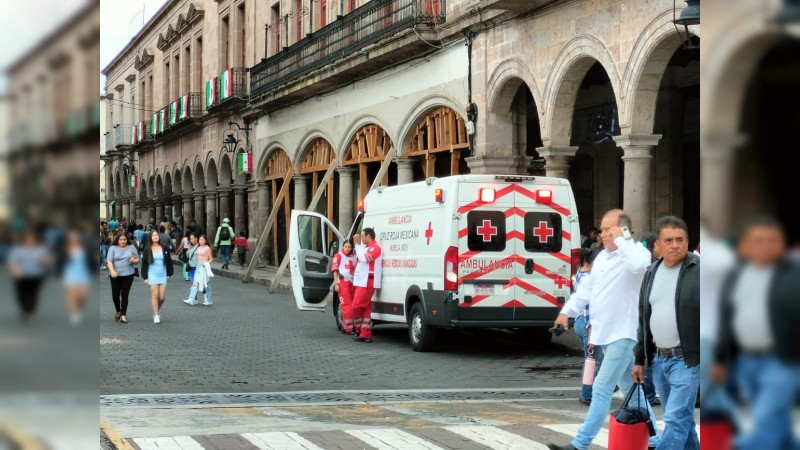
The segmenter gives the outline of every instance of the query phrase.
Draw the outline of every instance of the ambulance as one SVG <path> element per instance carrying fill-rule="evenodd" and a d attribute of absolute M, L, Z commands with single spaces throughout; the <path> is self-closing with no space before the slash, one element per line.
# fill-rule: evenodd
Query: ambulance
<path fill-rule="evenodd" d="M 496 328 L 527 332 L 527 337 L 550 341 L 549 329 L 569 296 L 572 276 L 580 263 L 580 230 L 574 195 L 567 179 L 513 175 L 458 175 L 389 187 L 380 187 L 369 192 L 359 204 L 359 212 L 351 229 L 341 233 L 325 216 L 314 212 L 294 210 L 291 217 L 289 253 L 293 291 L 298 309 L 305 311 L 325 311 L 328 303 L 332 303 L 337 325 L 342 326 L 337 297 L 332 295 L 331 259 L 345 239 L 366 227 L 374 228 L 383 256 L 382 286 L 374 295 L 372 318 L 374 323 L 407 324 L 411 347 L 416 351 L 431 351 L 436 344 L 437 330 L 445 328 Z"/>

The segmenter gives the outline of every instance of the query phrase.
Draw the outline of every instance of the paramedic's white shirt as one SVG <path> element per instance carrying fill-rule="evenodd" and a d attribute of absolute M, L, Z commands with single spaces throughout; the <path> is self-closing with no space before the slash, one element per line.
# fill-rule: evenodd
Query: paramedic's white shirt
<path fill-rule="evenodd" d="M 645 247 L 633 241 L 618 237 L 614 242 L 618 248 L 612 252 L 604 250 L 596 257 L 590 273 L 579 285 L 576 291 L 561 311 L 569 317 L 576 317 L 590 304 L 592 330 L 589 342 L 595 345 L 606 345 L 621 339 L 637 339 L 639 312 L 638 304 L 641 285 L 645 273 L 651 262 L 651 254 Z"/>

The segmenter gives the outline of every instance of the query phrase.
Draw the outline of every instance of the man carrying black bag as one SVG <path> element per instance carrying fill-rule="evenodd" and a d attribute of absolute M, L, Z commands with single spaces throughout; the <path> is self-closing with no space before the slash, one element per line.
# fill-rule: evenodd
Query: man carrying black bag
<path fill-rule="evenodd" d="M 663 256 L 649 268 L 644 277 L 640 293 L 638 342 L 634 348 L 635 363 L 632 375 L 635 383 L 644 383 L 645 358 L 652 363 L 652 372 L 656 388 L 662 399 L 665 428 L 657 449 L 700 449 L 694 418 L 694 409 L 699 386 L 700 330 L 700 301 L 699 286 L 700 264 L 699 256 L 688 252 L 688 227 L 682 219 L 674 216 L 664 216 L 656 222 L 657 245 Z"/>

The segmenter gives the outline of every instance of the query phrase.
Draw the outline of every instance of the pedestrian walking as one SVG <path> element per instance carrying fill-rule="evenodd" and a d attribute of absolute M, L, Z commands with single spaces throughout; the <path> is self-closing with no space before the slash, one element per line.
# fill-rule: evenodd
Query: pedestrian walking
<path fill-rule="evenodd" d="M 353 244 L 352 240 L 346 240 L 342 246 L 342 250 L 336 253 L 333 258 L 332 265 L 332 270 L 334 277 L 334 290 L 337 294 L 339 299 L 339 309 L 341 312 L 341 331 L 346 334 L 353 334 L 353 316 L 352 305 L 354 292 L 353 279 L 353 274 L 356 262 L 356 258 L 353 251 Z"/>
<path fill-rule="evenodd" d="M 101 264 L 100 270 L 105 270 L 105 264 L 107 253 L 112 241 L 111 234 L 105 221 L 101 221 L 99 236 L 100 258 Z"/>
<path fill-rule="evenodd" d="M 372 343 L 372 323 L 371 319 L 372 305 L 372 298 L 376 289 L 381 288 L 382 266 L 382 249 L 375 241 L 375 232 L 373 228 L 367 227 L 362 230 L 362 235 L 354 234 L 353 241 L 355 246 L 356 260 L 356 265 L 353 277 L 354 292 L 352 306 L 352 316 L 354 320 L 354 341 Z"/>
<path fill-rule="evenodd" d="M 755 217 L 744 227 L 738 246 L 738 253 L 742 259 L 736 266 L 725 282 L 721 298 L 721 309 L 716 364 L 712 371 L 712 381 L 724 384 L 730 367 L 734 373 L 737 386 L 751 412 L 752 425 L 747 432 L 737 437 L 735 448 L 743 450 L 797 448 L 797 443 L 793 441 L 793 410 L 796 404 L 800 374 L 800 348 L 797 344 L 797 329 L 800 322 L 800 308 L 797 300 L 800 289 L 800 264 L 788 255 L 785 234 L 782 224 L 772 216 Z"/>
<path fill-rule="evenodd" d="M 115 320 L 124 323 L 128 323 L 127 310 L 129 295 L 133 281 L 135 270 L 134 265 L 140 262 L 139 252 L 134 245 L 130 244 L 126 234 L 121 233 L 117 235 L 113 244 L 109 250 L 106 263 L 110 280 L 112 291 L 112 299 L 116 308 Z"/>
<path fill-rule="evenodd" d="M 40 289 L 52 260 L 49 248 L 42 243 L 37 230 L 28 228 L 23 232 L 22 241 L 11 247 L 8 264 L 11 275 L 14 280 L 17 299 L 21 313 L 21 321 L 30 323 L 34 321 L 37 307 Z"/>
<path fill-rule="evenodd" d="M 151 305 L 153 313 L 153 320 L 155 324 L 161 323 L 160 312 L 165 301 L 168 278 L 172 276 L 174 271 L 173 265 L 169 250 L 166 246 L 161 244 L 160 232 L 154 231 L 149 235 L 150 239 L 148 246 L 143 255 L 142 260 L 142 277 L 145 284 L 150 286 L 151 298 Z"/>
<path fill-rule="evenodd" d="M 192 234 L 187 227 L 184 237 L 181 240 L 179 246 L 180 249 L 179 258 L 182 263 L 182 267 L 183 271 L 182 274 L 185 281 L 190 281 L 189 270 L 189 264 L 188 251 L 191 246 L 191 238 Z"/>
<path fill-rule="evenodd" d="M 652 377 L 663 404 L 664 431 L 657 449 L 672 449 L 699 450 L 700 442 L 695 428 L 694 411 L 699 386 L 700 332 L 700 260 L 697 255 L 688 253 L 688 226 L 682 219 L 675 216 L 665 216 L 657 220 L 655 245 L 662 257 L 655 261 L 645 274 L 640 291 L 638 341 L 634 349 L 635 363 L 632 375 L 634 383 L 645 383 L 645 362 L 652 366 Z"/>
<path fill-rule="evenodd" d="M 573 325 L 575 333 L 581 341 L 584 352 L 584 362 L 590 354 L 594 357 L 596 364 L 595 376 L 602 362 L 602 351 L 589 344 L 589 337 L 591 329 L 590 316 L 590 307 L 587 303 L 585 310 L 576 317 Z M 587 248 L 582 248 L 582 266 L 576 273 L 573 285 L 573 294 L 577 288 L 589 275 L 594 260 L 601 250 L 600 249 L 590 250 Z M 579 402 L 585 405 L 590 405 L 592 397 L 592 386 L 583 384 L 579 398 Z"/>
<path fill-rule="evenodd" d="M 208 306 L 213 305 L 212 290 L 210 283 L 210 278 L 214 277 L 210 264 L 213 260 L 213 255 L 205 235 L 202 235 L 197 238 L 197 246 L 190 249 L 190 266 L 194 258 L 196 266 L 191 276 L 192 284 L 188 299 L 183 302 L 192 306 L 198 304 L 197 297 L 201 291 L 204 295 L 204 300 L 203 305 Z"/>
<path fill-rule="evenodd" d="M 57 266 L 59 275 L 66 290 L 66 298 L 70 321 L 74 325 L 78 325 L 82 320 L 83 310 L 88 299 L 89 285 L 97 267 L 96 257 L 92 257 L 93 253 L 81 234 L 78 230 L 71 230 L 66 234 L 66 239 L 58 254 Z"/>
<path fill-rule="evenodd" d="M 246 253 L 249 252 L 249 244 L 244 231 L 241 231 L 238 236 L 233 243 L 236 248 L 238 260 L 240 268 L 244 268 L 245 261 L 246 257 Z"/>
<path fill-rule="evenodd" d="M 631 218 L 621 210 L 615 209 L 606 213 L 601 221 L 600 234 L 604 248 L 595 259 L 589 276 L 583 281 L 564 307 L 554 323 L 568 330 L 570 317 L 577 317 L 590 303 L 592 329 L 588 342 L 603 351 L 603 362 L 594 380 L 591 403 L 585 420 L 571 443 L 564 445 L 548 444 L 550 450 L 587 450 L 610 414 L 611 398 L 615 385 L 619 384 L 621 392 L 629 392 L 633 384 L 630 375 L 633 369 L 633 348 L 636 342 L 638 323 L 638 295 L 644 275 L 651 262 L 651 255 L 644 247 L 636 243 L 622 230 L 625 226 L 631 232 Z M 656 416 L 641 391 L 637 389 L 638 401 L 647 406 L 652 418 Z M 655 446 L 658 442 L 658 436 L 651 438 L 650 445 Z"/>
<path fill-rule="evenodd" d="M 235 234 L 233 228 L 229 225 L 230 221 L 228 218 L 224 218 L 221 225 L 217 229 L 214 242 L 214 246 L 219 249 L 219 254 L 223 269 L 228 269 L 232 250 L 232 245 Z"/>

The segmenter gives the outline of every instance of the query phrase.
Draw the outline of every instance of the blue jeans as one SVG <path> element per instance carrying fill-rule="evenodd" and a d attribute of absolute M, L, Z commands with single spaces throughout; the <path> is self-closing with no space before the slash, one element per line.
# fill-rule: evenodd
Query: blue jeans
<path fill-rule="evenodd" d="M 229 264 L 231 258 L 232 250 L 232 246 L 230 245 L 220 245 L 219 249 L 219 253 L 221 262 L 225 265 Z"/>
<path fill-rule="evenodd" d="M 196 301 L 199 293 L 199 284 L 192 282 L 191 291 L 190 289 L 189 299 Z M 206 288 L 204 294 L 204 298 L 206 302 L 212 302 L 212 294 L 213 296 L 212 289 L 210 283 L 205 286 Z"/>
<path fill-rule="evenodd" d="M 585 317 L 582 313 L 574 320 L 574 331 L 581 341 L 584 352 L 584 359 L 588 358 L 589 351 L 588 347 L 589 336 L 588 331 L 585 327 Z M 580 397 L 586 400 L 592 400 L 592 385 L 582 385 Z M 594 357 L 596 361 L 596 367 L 595 376 L 602 362 L 603 354 L 601 347 L 596 347 L 594 350 Z"/>
<path fill-rule="evenodd" d="M 108 245 L 102 244 L 100 246 L 100 250 L 101 266 L 106 266 L 107 255 L 109 247 Z"/>
<path fill-rule="evenodd" d="M 187 271 L 190 283 L 194 284 L 194 278 L 196 270 L 196 267 L 192 267 L 187 265 Z"/>
<path fill-rule="evenodd" d="M 795 448 L 793 442 L 792 413 L 800 377 L 800 365 L 796 364 L 790 365 L 782 363 L 778 358 L 771 354 L 756 356 L 741 354 L 738 359 L 737 376 L 739 390 L 747 402 L 751 412 L 753 421 L 751 431 L 736 439 L 740 450 L 761 449 L 784 449 Z"/>
<path fill-rule="evenodd" d="M 700 444 L 696 429 L 694 417 L 695 402 L 699 386 L 699 366 L 687 367 L 683 356 L 665 358 L 657 354 L 652 367 L 654 382 L 662 398 L 663 412 L 663 419 L 665 423 L 665 428 L 658 446 L 656 450 L 700 450 Z"/>
<path fill-rule="evenodd" d="M 609 344 L 602 346 L 603 356 L 603 362 L 594 381 L 592 397 L 592 401 L 585 420 L 571 444 L 579 450 L 587 449 L 600 430 L 605 420 L 610 416 L 611 399 L 615 386 L 619 385 L 623 393 L 627 394 L 633 385 L 633 381 L 631 375 L 634 363 L 633 348 L 636 342 L 632 339 L 620 339 Z M 637 390 L 638 399 L 632 397 L 631 402 L 634 406 L 640 404 L 646 406 L 652 418 L 655 422 L 655 415 L 650 405 L 640 390 Z M 658 435 L 650 439 L 650 446 L 658 445 Z"/>

